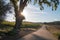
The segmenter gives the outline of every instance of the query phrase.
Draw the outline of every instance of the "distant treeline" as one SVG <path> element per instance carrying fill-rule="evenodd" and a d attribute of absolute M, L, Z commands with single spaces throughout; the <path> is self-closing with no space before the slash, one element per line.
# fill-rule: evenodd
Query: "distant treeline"
<path fill-rule="evenodd" d="M 60 21 L 56 21 L 52 22 L 47 22 L 49 23 L 45 22 L 44 23 L 44 24 L 48 24 L 55 25 L 60 25 Z"/>
<path fill-rule="evenodd" d="M 32 23 L 26 22 L 24 24 L 23 22 L 21 28 L 38 28 L 42 25 L 36 23 Z"/>

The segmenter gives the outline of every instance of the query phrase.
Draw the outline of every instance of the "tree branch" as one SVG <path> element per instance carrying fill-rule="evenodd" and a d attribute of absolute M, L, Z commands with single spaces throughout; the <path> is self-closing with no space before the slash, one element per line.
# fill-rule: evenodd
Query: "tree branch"
<path fill-rule="evenodd" d="M 27 5 L 27 1 L 29 0 L 23 0 L 25 1 L 21 0 L 20 2 L 19 11 L 23 11 L 24 7 Z"/>

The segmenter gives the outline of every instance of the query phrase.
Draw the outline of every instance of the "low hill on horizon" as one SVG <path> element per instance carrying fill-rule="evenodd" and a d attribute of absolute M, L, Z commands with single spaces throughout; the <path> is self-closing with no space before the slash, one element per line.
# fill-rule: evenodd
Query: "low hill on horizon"
<path fill-rule="evenodd" d="M 56 25 L 60 25 L 60 21 L 54 21 L 52 22 L 44 22 L 44 24 L 51 24 Z"/>

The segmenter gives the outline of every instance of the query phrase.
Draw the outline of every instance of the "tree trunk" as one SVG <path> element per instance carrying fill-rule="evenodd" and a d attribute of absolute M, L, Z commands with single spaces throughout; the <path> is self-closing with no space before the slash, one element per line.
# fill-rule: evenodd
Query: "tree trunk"
<path fill-rule="evenodd" d="M 17 12 L 16 17 L 15 28 L 14 28 L 17 33 L 19 32 L 21 27 L 23 18 L 22 17 L 21 12 Z"/>
<path fill-rule="evenodd" d="M 18 8 L 16 4 L 14 4 L 14 8 L 15 14 L 16 19 L 15 26 L 12 31 L 11 30 L 8 34 L 13 37 L 14 37 L 14 40 L 17 40 L 15 39 L 19 38 L 20 34 L 19 36 L 20 29 L 22 22 L 22 17 L 21 13 L 18 9 Z"/>
<path fill-rule="evenodd" d="M 22 22 L 22 17 L 20 16 L 21 14 L 20 15 L 21 12 L 16 11 L 16 17 L 15 28 L 14 26 L 13 30 L 8 34 L 14 38 L 11 39 L 15 40 L 19 39 L 21 37 L 19 33 L 20 33 L 20 29 Z"/>
<path fill-rule="evenodd" d="M 22 24 L 22 20 L 25 19 L 24 16 L 21 15 L 21 11 L 22 13 L 24 8 L 25 7 L 28 0 L 24 0 L 24 3 L 23 0 L 20 0 L 19 11 L 18 8 L 15 4 L 15 12 L 16 16 L 15 14 L 16 20 L 15 29 L 14 27 L 16 33 L 17 31 L 17 34 L 20 30 L 21 24 Z"/>
<path fill-rule="evenodd" d="M 19 38 L 20 34 L 19 36 L 20 29 L 22 22 L 22 21 L 24 18 L 25 17 L 21 15 L 21 13 L 26 5 L 27 1 L 27 0 L 24 1 L 24 2 L 21 0 L 20 3 L 19 9 L 18 11 L 18 7 L 15 0 L 12 1 L 12 2 L 14 6 L 15 15 L 16 19 L 15 26 L 11 32 L 10 33 L 14 36 L 15 39 L 13 40 L 16 40 L 16 38 Z M 14 34 L 12 34 L 12 33 L 13 33 Z"/>

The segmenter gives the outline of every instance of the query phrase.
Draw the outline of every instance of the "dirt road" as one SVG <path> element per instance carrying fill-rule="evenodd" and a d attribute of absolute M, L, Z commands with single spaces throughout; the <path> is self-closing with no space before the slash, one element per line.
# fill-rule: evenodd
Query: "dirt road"
<path fill-rule="evenodd" d="M 17 40 L 58 40 L 52 35 L 54 34 L 52 34 L 48 31 L 46 26 L 44 24 L 40 29 L 35 32 L 32 33 L 25 36 L 20 39 Z"/>

